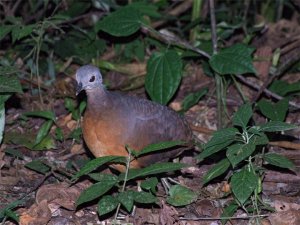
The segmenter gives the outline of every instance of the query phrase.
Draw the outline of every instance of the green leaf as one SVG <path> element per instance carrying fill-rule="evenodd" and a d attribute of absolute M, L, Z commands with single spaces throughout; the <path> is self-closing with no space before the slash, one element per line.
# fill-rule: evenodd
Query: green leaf
<path fill-rule="evenodd" d="M 55 149 L 56 147 L 54 140 L 50 135 L 48 135 L 44 137 L 40 142 L 40 143 L 37 144 L 30 147 L 30 146 L 27 147 L 31 149 L 32 150 L 42 150 Z"/>
<path fill-rule="evenodd" d="M 73 112 L 75 109 L 75 103 L 73 99 L 69 97 L 66 97 L 64 100 L 64 105 L 66 109 L 70 112 Z"/>
<path fill-rule="evenodd" d="M 31 34 L 35 26 L 36 25 L 28 25 L 20 27 L 20 29 L 18 31 L 17 36 L 17 40 L 23 39 L 22 38 L 27 36 Z M 14 30 L 11 31 L 14 33 Z"/>
<path fill-rule="evenodd" d="M 198 103 L 201 98 L 208 92 L 208 89 L 206 88 L 204 88 L 199 91 L 195 93 L 192 93 L 185 97 L 183 101 L 182 106 L 183 111 L 186 111 L 193 106 Z"/>
<path fill-rule="evenodd" d="M 145 83 L 145 87 L 151 99 L 159 103 L 164 105 L 168 103 L 175 93 L 179 85 L 181 80 L 182 68 L 182 61 L 176 51 L 172 50 L 167 51 L 162 53 L 159 52 L 153 53 L 147 63 L 147 73 Z"/>
<path fill-rule="evenodd" d="M 117 197 L 118 201 L 123 205 L 128 212 L 131 212 L 134 204 L 134 191 L 130 190 L 124 192 L 118 193 Z"/>
<path fill-rule="evenodd" d="M 0 74 L 0 93 L 15 92 L 21 93 L 23 92 L 22 89 L 20 82 L 17 76 L 15 75 L 10 75 Z"/>
<path fill-rule="evenodd" d="M 242 105 L 234 115 L 232 119 L 233 125 L 242 127 L 242 128 L 246 129 L 248 123 L 252 116 L 253 112 L 252 113 L 252 108 L 250 103 L 245 103 L 247 104 Z"/>
<path fill-rule="evenodd" d="M 200 160 L 202 160 L 211 155 L 215 153 L 220 151 L 220 150 L 224 149 L 234 141 L 235 141 L 235 137 L 238 132 L 239 134 L 239 131 L 235 128 L 226 128 L 222 129 L 213 133 L 213 136 L 207 144 L 205 144 L 204 149 L 197 157 Z"/>
<path fill-rule="evenodd" d="M 11 95 L 12 94 L 0 94 L 0 105 L 4 105 L 4 103 L 8 100 Z"/>
<path fill-rule="evenodd" d="M 77 207 L 83 203 L 91 201 L 103 195 L 113 187 L 117 182 L 112 180 L 111 181 L 101 182 L 96 183 L 92 185 L 83 191 L 80 195 L 76 202 Z"/>
<path fill-rule="evenodd" d="M 222 75 L 229 74 L 239 74 L 252 73 L 256 73 L 255 69 L 253 66 L 251 55 L 253 53 L 254 49 L 247 46 L 243 44 L 237 44 L 222 50 L 218 53 L 212 56 L 209 62 L 214 71 Z"/>
<path fill-rule="evenodd" d="M 144 192 L 142 191 L 140 192 L 134 192 L 134 201 L 140 203 L 147 204 L 156 203 L 157 201 L 157 197 L 152 194 L 148 192 Z"/>
<path fill-rule="evenodd" d="M 81 139 L 82 131 L 81 127 L 77 127 L 79 128 L 76 128 L 73 130 L 72 131 L 69 135 L 68 137 L 69 139 L 73 139 L 77 141 L 80 141 Z"/>
<path fill-rule="evenodd" d="M 1 145 L 3 137 L 5 122 L 5 112 L 4 103 L 0 103 L 0 145 Z"/>
<path fill-rule="evenodd" d="M 234 194 L 238 201 L 242 204 L 246 203 L 245 202 L 250 196 L 258 185 L 258 178 L 252 171 L 248 171 L 248 170 L 249 169 L 245 168 L 240 171 L 232 175 L 231 180 L 231 184 L 232 190 Z"/>
<path fill-rule="evenodd" d="M 98 182 L 102 182 L 113 181 L 117 182 L 118 181 L 118 177 L 117 176 L 112 174 L 98 173 L 91 173 L 87 175 L 90 177 L 94 180 Z"/>
<path fill-rule="evenodd" d="M 8 148 L 4 150 L 5 153 L 17 158 L 22 159 L 24 159 L 24 156 L 22 152 L 16 149 L 10 148 Z"/>
<path fill-rule="evenodd" d="M 232 201 L 228 206 L 224 208 L 222 215 L 221 213 L 221 218 L 227 217 L 226 218 L 232 217 L 238 208 L 239 206 L 235 203 L 237 202 Z M 221 220 L 222 224 L 223 225 L 225 225 L 228 220 L 229 219 L 223 219 Z"/>
<path fill-rule="evenodd" d="M 101 30 L 111 35 L 119 37 L 124 36 L 128 36 L 134 33 L 140 29 L 141 25 L 141 17 L 139 12 L 132 7 L 123 7 L 118 10 L 110 14 L 100 21 L 96 22 L 95 29 L 97 33 L 100 29 Z"/>
<path fill-rule="evenodd" d="M 92 160 L 87 163 L 84 167 L 82 167 L 80 171 L 72 177 L 72 180 L 74 180 L 78 178 L 91 172 L 97 168 L 107 163 L 113 163 L 111 162 L 118 163 L 126 163 L 126 158 L 122 156 L 103 156 L 105 157 L 100 157 Z"/>
<path fill-rule="evenodd" d="M 25 203 L 25 202 L 24 198 L 23 200 L 17 200 L 7 204 L 6 205 L 3 209 L 3 206 L 0 210 L 0 221 L 2 221 L 2 219 L 6 216 L 8 211 L 10 211 L 19 206 L 20 206 Z M 18 220 L 17 221 L 18 223 Z"/>
<path fill-rule="evenodd" d="M 227 158 L 228 158 L 231 163 L 233 168 L 237 165 L 242 161 L 248 157 L 254 152 L 256 147 L 254 144 L 250 143 L 246 144 L 235 144 L 228 147 L 226 153 Z"/>
<path fill-rule="evenodd" d="M 146 15 L 157 19 L 161 17 L 160 13 L 157 12 L 158 8 L 157 6 L 153 4 L 140 1 L 138 2 L 132 2 L 130 5 L 130 7 L 132 7 L 137 10 L 143 15 Z"/>
<path fill-rule="evenodd" d="M 102 197 L 98 204 L 98 212 L 99 216 L 101 216 L 113 211 L 114 210 L 116 209 L 119 203 L 117 199 L 114 197 L 110 195 L 107 195 Z"/>
<path fill-rule="evenodd" d="M 157 177 L 151 177 L 145 180 L 141 183 L 141 188 L 142 188 L 149 191 L 149 189 L 152 193 L 156 193 L 156 187 L 158 183 L 158 181 Z"/>
<path fill-rule="evenodd" d="M 14 25 L 1 25 L 0 30 L 0 41 L 9 33 L 11 32 L 14 27 Z"/>
<path fill-rule="evenodd" d="M 64 137 L 62 129 L 60 127 L 56 127 L 55 132 L 55 136 L 56 140 L 60 141 L 61 143 L 64 139 Z"/>
<path fill-rule="evenodd" d="M 127 180 L 135 179 L 136 178 L 145 177 L 151 175 L 169 172 L 177 170 L 179 170 L 182 168 L 188 166 L 185 164 L 179 163 L 165 162 L 163 163 L 156 163 L 144 168 L 140 169 L 130 169 L 128 173 Z M 119 177 L 119 180 L 124 180 L 125 176 L 124 172 L 123 174 L 122 172 Z"/>
<path fill-rule="evenodd" d="M 260 134 L 256 134 L 252 136 L 249 142 L 250 144 L 257 145 L 264 145 L 268 144 L 269 140 L 267 136 L 263 133 L 258 133 Z"/>
<path fill-rule="evenodd" d="M 53 111 L 31 111 L 33 112 L 29 112 L 23 113 L 24 116 L 37 117 L 43 118 L 45 119 L 52 120 L 54 122 L 56 121 L 56 117 Z"/>
<path fill-rule="evenodd" d="M 297 125 L 289 124 L 284 122 L 278 121 L 271 121 L 269 122 L 258 126 L 258 128 L 259 130 L 265 132 L 273 132 L 289 130 L 294 129 L 299 127 Z"/>
<path fill-rule="evenodd" d="M 169 195 L 166 200 L 167 200 L 168 203 L 174 206 L 184 206 L 190 204 L 195 201 L 197 200 L 198 195 L 193 191 L 181 185 L 172 185 L 169 191 Z"/>
<path fill-rule="evenodd" d="M 38 160 L 34 160 L 30 162 L 26 164 L 25 163 L 25 167 L 29 168 L 30 169 L 40 173 L 45 174 L 50 171 L 50 167 L 42 162 L 43 161 Z"/>
<path fill-rule="evenodd" d="M 51 120 L 47 120 L 49 121 L 45 121 L 39 130 L 39 132 L 38 133 L 34 144 L 36 145 L 40 143 L 42 140 L 43 139 L 47 136 L 53 124 L 53 121 Z"/>
<path fill-rule="evenodd" d="M 145 147 L 140 151 L 139 152 L 133 151 L 132 152 L 135 157 L 139 157 L 146 154 L 171 148 L 176 146 L 183 145 L 186 143 L 182 141 L 164 141 L 166 142 L 161 142 L 153 144 L 151 144 Z"/>
<path fill-rule="evenodd" d="M 258 102 L 258 106 L 263 115 L 270 119 L 270 120 L 277 121 L 284 121 L 287 113 L 289 104 L 287 99 L 283 99 L 274 104 L 264 99 L 263 99 Z"/>
<path fill-rule="evenodd" d="M 15 214 L 17 213 L 9 209 L 8 209 L 4 211 L 6 212 L 5 213 L 8 218 L 12 219 L 17 222 L 19 222 L 19 218 L 17 214 Z"/>
<path fill-rule="evenodd" d="M 227 171 L 230 166 L 230 163 L 228 159 L 226 158 L 222 160 L 215 165 L 207 172 L 203 178 L 203 184 L 205 184 L 212 180 L 213 179 L 223 174 Z"/>
<path fill-rule="evenodd" d="M 268 153 L 264 155 L 264 160 L 270 164 L 278 167 L 290 169 L 292 170 L 295 169 L 295 166 L 292 161 L 291 161 L 285 157 L 282 156 L 278 154 L 272 153 Z"/>
<path fill-rule="evenodd" d="M 284 81 L 280 80 L 275 80 L 271 85 L 269 88 L 269 90 L 281 96 L 285 96 L 289 94 L 291 94 L 298 93 L 300 90 L 300 81 L 296 82 L 290 84 Z"/>

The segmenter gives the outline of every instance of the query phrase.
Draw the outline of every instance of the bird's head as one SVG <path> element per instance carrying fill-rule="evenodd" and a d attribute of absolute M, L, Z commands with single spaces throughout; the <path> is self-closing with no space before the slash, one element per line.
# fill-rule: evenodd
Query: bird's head
<path fill-rule="evenodd" d="M 102 86 L 102 76 L 99 69 L 96 67 L 92 65 L 86 65 L 79 68 L 76 73 L 76 79 L 77 83 L 76 94 L 77 95 L 83 90 L 87 90 L 85 91 L 91 90 L 95 88 L 98 88 Z"/>

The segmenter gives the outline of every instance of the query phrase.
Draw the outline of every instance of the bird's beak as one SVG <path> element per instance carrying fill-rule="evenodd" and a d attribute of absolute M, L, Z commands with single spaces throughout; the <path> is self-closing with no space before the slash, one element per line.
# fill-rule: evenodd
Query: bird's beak
<path fill-rule="evenodd" d="M 77 85 L 76 91 L 76 95 L 77 95 L 83 90 L 83 86 L 81 82 L 80 81 Z"/>

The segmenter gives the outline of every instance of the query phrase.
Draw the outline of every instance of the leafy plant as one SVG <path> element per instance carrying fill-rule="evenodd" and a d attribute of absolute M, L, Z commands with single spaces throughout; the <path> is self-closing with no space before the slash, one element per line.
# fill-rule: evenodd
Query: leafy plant
<path fill-rule="evenodd" d="M 232 119 L 233 127 L 220 130 L 214 133 L 209 142 L 205 144 L 203 151 L 198 155 L 198 159 L 201 161 L 209 157 L 213 157 L 216 153 L 223 153 L 227 156 L 220 161 L 209 170 L 203 179 L 203 185 L 222 175 L 229 173 L 231 174 L 229 178 L 231 189 L 234 195 L 236 203 L 244 209 L 251 206 L 250 196 L 252 196 L 255 192 L 255 196 L 261 192 L 260 190 L 263 173 L 266 169 L 266 165 L 270 164 L 274 166 L 293 170 L 294 166 L 292 162 L 284 157 L 274 153 L 265 153 L 265 146 L 268 144 L 269 140 L 266 133 L 271 132 L 277 132 L 297 128 L 297 126 L 279 121 L 271 121 L 264 124 L 256 125 L 249 125 L 253 114 L 251 104 L 246 103 L 234 114 Z M 255 203 L 254 206 L 258 207 Z"/>
<path fill-rule="evenodd" d="M 138 203 L 145 204 L 157 204 L 158 200 L 156 196 L 156 186 L 158 183 L 156 176 L 159 174 L 179 170 L 187 165 L 180 163 L 163 162 L 165 163 L 157 163 L 141 169 L 129 169 L 132 155 L 137 158 L 147 154 L 184 144 L 183 142 L 174 141 L 172 142 L 164 142 L 150 145 L 138 152 L 136 152 L 127 147 L 129 153 L 129 157 L 113 156 L 106 156 L 94 159 L 89 162 L 73 177 L 73 181 L 84 175 L 87 175 L 97 182 L 82 192 L 76 203 L 78 205 L 100 198 L 98 205 L 98 212 L 100 216 L 102 216 L 113 211 L 122 206 L 129 212 L 131 212 L 134 204 Z M 198 194 L 196 194 L 187 188 L 179 185 L 171 186 L 170 193 L 170 197 L 168 201 L 171 204 L 179 206 L 186 205 L 196 200 Z M 91 172 L 105 164 L 117 164 L 115 163 L 126 165 L 126 172 L 122 173 L 118 176 L 110 174 L 93 173 Z M 126 186 L 129 181 L 133 181 L 146 178 L 141 184 L 142 191 L 135 191 L 130 189 L 126 189 Z M 180 195 L 183 191 L 186 195 Z"/>

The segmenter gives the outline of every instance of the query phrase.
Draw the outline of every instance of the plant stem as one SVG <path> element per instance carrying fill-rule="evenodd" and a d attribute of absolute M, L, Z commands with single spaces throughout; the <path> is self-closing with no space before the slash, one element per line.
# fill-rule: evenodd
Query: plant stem
<path fill-rule="evenodd" d="M 128 176 L 128 172 L 130 167 L 131 157 L 131 149 L 128 147 L 126 147 L 128 151 L 128 155 L 126 163 L 126 168 L 124 180 L 122 187 L 121 192 L 124 192 L 126 187 L 127 178 Z M 117 207 L 114 219 L 115 222 L 117 219 L 117 218 L 120 208 L 121 204 L 119 203 Z"/>

